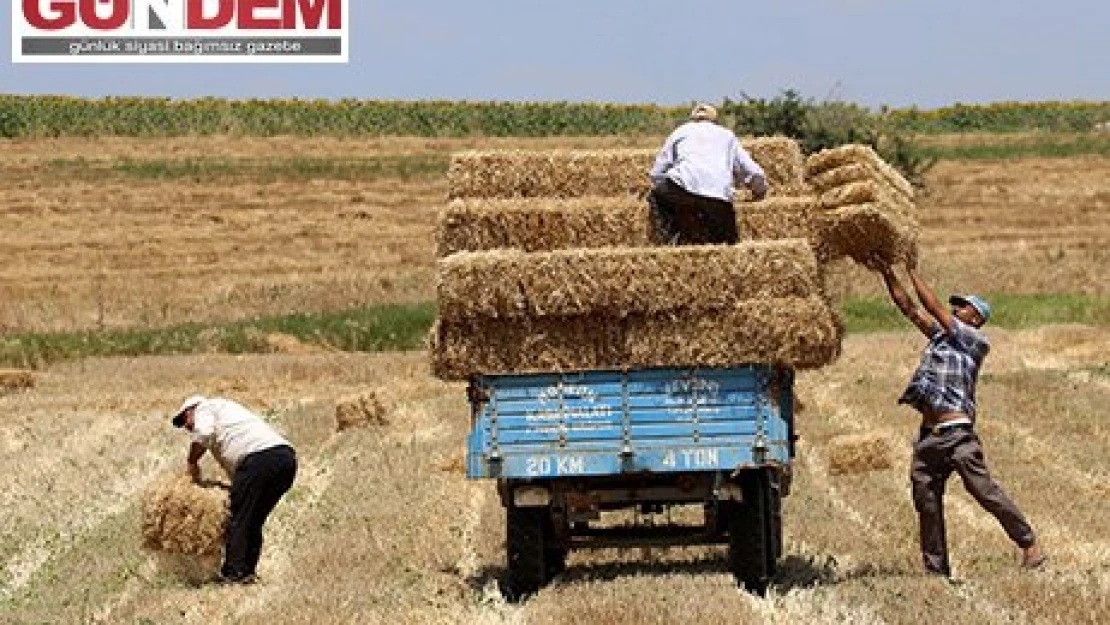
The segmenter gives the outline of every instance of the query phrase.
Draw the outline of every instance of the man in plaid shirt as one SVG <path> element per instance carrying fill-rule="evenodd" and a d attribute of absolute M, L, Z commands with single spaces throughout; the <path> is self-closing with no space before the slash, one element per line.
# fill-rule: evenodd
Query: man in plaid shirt
<path fill-rule="evenodd" d="M 920 540 L 924 566 L 928 573 L 951 576 L 946 540 L 943 507 L 945 485 L 952 472 L 959 474 L 967 490 L 981 506 L 996 517 L 1008 535 L 1022 550 L 1022 567 L 1039 568 L 1047 560 L 1037 544 L 1034 532 L 1018 508 L 991 477 L 987 468 L 980 440 L 974 430 L 976 411 L 975 391 L 980 368 L 990 348 L 989 342 L 980 329 L 990 319 L 991 309 L 986 301 L 976 295 L 957 295 L 950 298 L 951 310 L 942 305 L 931 288 L 921 279 L 913 263 L 907 264 L 907 271 L 916 294 L 925 311 L 919 309 L 904 289 L 888 263 L 875 257 L 870 265 L 882 275 L 891 298 L 900 311 L 929 338 L 920 362 L 899 402 L 915 408 L 922 414 L 921 430 L 914 447 L 911 474 L 913 500 L 919 516 Z"/>

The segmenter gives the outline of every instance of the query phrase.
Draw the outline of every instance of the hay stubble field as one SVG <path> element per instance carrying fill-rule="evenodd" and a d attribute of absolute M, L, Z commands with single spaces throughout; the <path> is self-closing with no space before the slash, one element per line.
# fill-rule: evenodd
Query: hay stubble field
<path fill-rule="evenodd" d="M 1046 571 L 1023 573 L 1001 529 L 952 481 L 947 513 L 958 585 L 922 576 L 916 567 L 915 524 L 906 475 L 914 416 L 893 402 L 916 360 L 920 339 L 909 331 L 850 335 L 836 365 L 800 376 L 800 444 L 794 493 L 786 501 L 786 557 L 767 599 L 736 591 L 719 549 L 573 553 L 566 574 L 526 604 L 507 604 L 496 591 L 503 569 L 503 513 L 491 484 L 466 482 L 459 469 L 468 420 L 463 386 L 433 379 L 424 353 L 220 355 L 90 360 L 58 364 L 37 373 L 33 390 L 0 391 L 0 522 L 0 623 L 669 623 L 681 620 L 746 623 L 1103 622 L 1110 618 L 1110 542 L 1106 538 L 1110 381 L 1110 327 L 1055 325 L 1024 330 L 990 329 L 995 346 L 981 383 L 982 433 L 991 468 L 1029 516 L 1052 558 Z M 64 330 L 140 326 L 433 299 L 434 215 L 446 199 L 445 181 L 425 165 L 479 140 L 191 139 L 159 140 L 52 140 L 11 142 L 0 154 L 0 330 Z M 944 162 L 929 175 L 930 193 L 921 199 L 925 272 L 945 291 L 956 287 L 995 292 L 1109 294 L 1110 165 L 1105 158 Z M 186 440 L 166 423 L 166 413 L 192 391 L 234 397 L 265 413 L 297 444 L 302 463 L 297 483 L 268 526 L 259 585 L 231 588 L 188 584 L 139 547 L 139 494 L 166 471 L 183 469 Z M 828 473 L 828 443 L 835 435 L 878 431 L 889 438 L 897 460 L 893 469 L 858 476 Z M 334 408 L 339 397 L 379 388 L 391 398 L 385 425 L 336 432 Z M 526 147 L 651 146 L 655 139 L 562 139 L 483 142 Z M 843 267 L 833 278 L 839 293 L 876 294 L 877 278 Z M 318 174 L 283 178 L 257 164 L 266 159 L 314 159 Z"/>
<path fill-rule="evenodd" d="M 6 261 L 0 268 L 0 329 L 37 331 L 160 326 L 185 321 L 223 321 L 261 314 L 336 310 L 367 303 L 399 303 L 434 300 L 435 214 L 446 202 L 445 164 L 452 151 L 476 147 L 565 148 L 652 147 L 656 138 L 455 139 L 217 138 L 16 140 L 0 151 L 0 249 Z M 930 192 L 920 199 L 925 269 L 941 288 L 1016 293 L 1110 293 L 1110 210 L 1110 185 L 1105 157 L 942 163 L 929 174 Z M 878 285 L 860 270 L 843 265 L 832 276 L 834 288 L 843 294 L 876 294 Z"/>

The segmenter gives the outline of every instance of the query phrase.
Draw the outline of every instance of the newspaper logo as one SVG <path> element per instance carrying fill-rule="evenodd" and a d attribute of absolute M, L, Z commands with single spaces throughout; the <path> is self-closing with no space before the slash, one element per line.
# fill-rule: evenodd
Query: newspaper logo
<path fill-rule="evenodd" d="M 18 63 L 156 63 L 177 62 L 200 63 L 345 63 L 348 59 L 349 0 L 12 0 L 12 60 Z"/>

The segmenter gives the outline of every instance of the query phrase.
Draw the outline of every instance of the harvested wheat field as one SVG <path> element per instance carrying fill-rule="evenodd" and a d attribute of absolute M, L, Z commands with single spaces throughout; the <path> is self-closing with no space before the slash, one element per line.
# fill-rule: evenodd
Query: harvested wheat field
<path fill-rule="evenodd" d="M 262 139 L 217 137 L 144 140 L 100 139 L 17 140 L 0 142 L 0 259 L 0 330 L 52 331 L 128 327 L 154 327 L 189 321 L 224 321 L 264 314 L 339 310 L 368 304 L 422 302 L 433 298 L 435 216 L 447 196 L 446 171 L 451 152 L 474 147 L 476 140 L 426 140 Z M 628 139 L 581 140 L 531 141 L 535 147 L 621 147 Z M 515 145 L 510 141 L 482 140 L 483 146 Z"/>
<path fill-rule="evenodd" d="M 361 305 L 435 300 L 436 218 L 447 204 L 447 170 L 452 153 L 473 149 L 653 149 L 663 138 L 461 139 L 215 138 L 163 139 L 66 139 L 5 142 L 0 153 L 0 242 L 0 330 L 60 330 L 157 326 L 188 321 L 220 321 L 262 314 L 339 310 Z M 935 277 L 938 289 L 1023 293 L 1058 292 L 1110 293 L 1110 160 L 1096 157 L 941 163 L 927 176 L 928 192 L 916 194 L 925 274 Z M 837 294 L 878 294 L 882 285 L 847 260 L 834 266 L 831 285 Z M 764 228 L 756 217 L 751 228 Z"/>
<path fill-rule="evenodd" d="M 949 537 L 957 585 L 920 575 L 907 474 L 914 415 L 894 402 L 916 362 L 922 338 L 907 326 L 906 331 L 836 336 L 841 357 L 828 367 L 798 372 L 799 440 L 793 491 L 784 503 L 785 552 L 779 573 L 765 599 L 737 591 L 722 548 L 572 552 L 566 572 L 525 604 L 506 603 L 498 589 L 505 574 L 504 515 L 494 484 L 463 478 L 463 445 L 470 417 L 464 384 L 435 378 L 426 352 L 350 354 L 321 349 L 241 356 L 217 354 L 69 362 L 35 370 L 31 382 L 0 391 L 0 623 L 261 623 L 502 623 L 541 624 L 677 623 L 1110 623 L 1110 486 L 1110 327 L 1060 324 L 1018 331 L 987 326 L 994 345 L 979 387 L 982 438 L 992 471 L 1029 517 L 1051 559 L 1045 570 L 1024 573 L 1001 528 L 952 480 L 946 502 Z M 0 332 L 142 327 L 436 299 L 437 217 L 447 204 L 449 155 L 458 150 L 652 148 L 661 137 L 539 140 L 311 139 L 72 139 L 1 142 L 0 156 Z M 928 175 L 929 191 L 916 196 L 923 270 L 941 291 L 1110 294 L 1110 159 L 1079 158 L 942 163 Z M 144 549 L 144 504 L 166 474 L 183 471 L 188 438 L 168 424 L 168 412 L 194 392 L 232 397 L 261 412 L 298 447 L 299 478 L 268 524 L 258 585 L 225 587 L 203 582 L 211 561 Z M 880 279 L 845 261 L 832 267 L 834 294 L 880 294 Z M 889 453 L 893 465 L 835 457 L 845 440 L 866 441 Z M 809 228 L 802 205 L 786 230 Z M 561 240 L 535 242 L 537 251 L 575 245 Z M 665 338 L 676 348 L 690 344 L 677 328 Z M 753 228 L 778 232 L 785 225 L 752 219 Z M 623 346 L 637 354 L 661 348 L 653 344 Z M 224 477 L 206 457 L 205 478 Z M 448 247 L 469 250 L 467 231 Z M 837 185 L 858 175 L 841 171 Z"/>
<path fill-rule="evenodd" d="M 1110 342 L 1110 329 L 1081 326 L 1052 326 L 1021 332 L 990 330 L 995 346 L 981 386 L 982 436 L 995 475 L 1025 509 L 1052 558 L 1047 569 L 1029 574 L 1016 569 L 1017 554 L 997 525 L 953 481 L 948 501 L 949 532 L 958 586 L 922 576 L 916 567 L 915 522 L 906 477 L 914 417 L 894 400 L 916 359 L 921 340 L 911 331 L 848 337 L 838 364 L 799 375 L 801 437 L 794 492 L 785 501 L 786 549 L 781 571 L 765 599 L 736 590 L 721 548 L 572 552 L 567 572 L 527 603 L 507 604 L 497 590 L 504 571 L 504 517 L 492 482 L 467 482 L 459 465 L 468 420 L 464 386 L 433 379 L 423 353 L 364 355 L 328 354 L 178 357 L 86 362 L 53 366 L 32 391 L 0 397 L 0 468 L 2 472 L 0 621 L 14 623 L 483 623 L 666 623 L 680 619 L 736 623 L 884 623 L 953 622 L 1104 623 L 1110 616 L 1110 543 L 1106 537 L 1110 433 L 1104 414 L 1110 391 L 1106 352 L 1089 347 Z M 301 462 L 297 483 L 269 522 L 258 584 L 233 588 L 199 583 L 143 547 L 143 495 L 167 473 L 183 466 L 187 439 L 165 421 L 182 396 L 195 391 L 230 395 L 262 411 L 297 444 Z M 839 436 L 881 438 L 895 460 L 892 469 L 840 475 L 828 469 Z M 336 405 L 367 389 L 367 380 L 390 393 L 389 418 L 364 427 L 336 431 Z M 205 477 L 220 475 L 214 464 L 204 464 Z"/>
<path fill-rule="evenodd" d="M 15 330 L 60 330 L 105 327 L 150 327 L 185 321 L 236 319 L 251 315 L 340 309 L 371 303 L 434 300 L 435 224 L 447 195 L 446 169 L 451 153 L 479 146 L 478 140 L 382 139 L 373 140 L 184 138 L 163 140 L 126 139 L 11 141 L 0 154 L 0 250 L 9 260 L 0 271 L 0 328 Z M 1050 291 L 1108 292 L 1107 272 L 1091 268 L 1107 266 L 1110 184 L 1106 159 L 1090 158 L 940 164 L 929 176 L 930 192 L 917 198 L 927 273 L 938 273 L 939 286 L 1028 293 Z M 587 139 L 481 140 L 482 148 L 644 148 L 656 145 L 658 138 Z M 841 292 L 877 292 L 877 285 L 847 263 L 834 274 L 834 284 Z"/>

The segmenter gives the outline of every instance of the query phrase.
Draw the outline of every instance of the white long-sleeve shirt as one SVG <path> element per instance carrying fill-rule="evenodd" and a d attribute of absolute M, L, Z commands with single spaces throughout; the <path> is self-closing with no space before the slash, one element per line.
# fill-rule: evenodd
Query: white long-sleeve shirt
<path fill-rule="evenodd" d="M 206 448 L 227 472 L 229 476 L 233 475 L 240 462 L 250 453 L 290 444 L 263 420 L 245 407 L 231 400 L 210 397 L 197 404 L 193 416 L 192 440 Z"/>
<path fill-rule="evenodd" d="M 745 186 L 758 176 L 765 179 L 765 172 L 743 148 L 735 134 L 726 128 L 710 121 L 690 121 L 676 128 L 667 139 L 658 154 L 650 174 L 652 181 L 656 183 L 668 178 L 694 195 L 732 201 L 734 194 L 734 173 Z"/>

